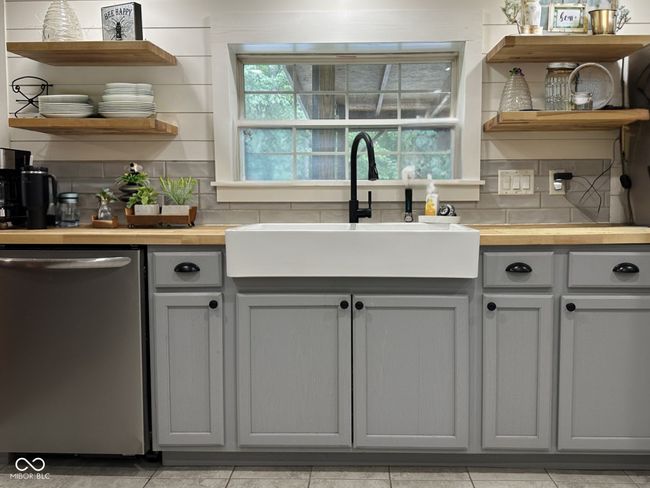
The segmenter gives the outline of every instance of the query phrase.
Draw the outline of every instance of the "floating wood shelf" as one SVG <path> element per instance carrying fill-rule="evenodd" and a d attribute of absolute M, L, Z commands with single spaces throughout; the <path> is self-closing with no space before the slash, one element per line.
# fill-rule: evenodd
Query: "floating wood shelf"
<path fill-rule="evenodd" d="M 97 118 L 87 118 L 83 119 L 73 118 L 9 118 L 9 127 L 51 134 L 64 135 L 120 134 L 154 134 L 174 136 L 178 134 L 178 127 L 174 125 L 152 118 L 115 118 L 111 119 Z"/>
<path fill-rule="evenodd" d="M 640 121 L 650 120 L 650 111 L 643 109 L 632 109 L 628 110 L 609 110 L 587 111 L 557 112 L 502 112 L 484 124 L 484 132 L 545 131 L 569 131 L 592 130 L 605 130 L 616 129 Z"/>
<path fill-rule="evenodd" d="M 60 66 L 115 66 L 176 65 L 176 58 L 149 41 L 77 41 L 73 42 L 7 42 L 7 50 L 11 52 L 45 64 Z"/>
<path fill-rule="evenodd" d="M 614 62 L 626 57 L 650 44 L 650 35 L 550 35 L 537 36 L 513 35 L 504 37 L 488 54 L 486 59 L 488 63 L 523 62 Z"/>

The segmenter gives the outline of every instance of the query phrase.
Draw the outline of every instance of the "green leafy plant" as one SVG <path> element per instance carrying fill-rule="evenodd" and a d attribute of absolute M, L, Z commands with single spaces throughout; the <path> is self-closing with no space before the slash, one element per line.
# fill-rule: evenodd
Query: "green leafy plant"
<path fill-rule="evenodd" d="M 520 24 L 519 19 L 521 11 L 521 0 L 505 0 L 504 5 L 501 9 L 505 16 L 506 20 L 509 24 L 516 24 L 519 30 Z"/>
<path fill-rule="evenodd" d="M 136 193 L 132 195 L 127 203 L 127 208 L 131 208 L 135 205 L 150 205 L 157 204 L 158 193 L 150 186 L 143 186 L 138 189 Z"/>
<path fill-rule="evenodd" d="M 196 179 L 192 177 L 173 179 L 160 177 L 161 191 L 167 198 L 177 205 L 187 205 L 191 200 L 198 183 Z"/>
<path fill-rule="evenodd" d="M 112 191 L 108 188 L 105 188 L 95 195 L 102 204 L 109 204 L 113 202 L 117 201 L 117 199 Z"/>
<path fill-rule="evenodd" d="M 630 15 L 630 11 L 625 5 L 620 5 L 617 9 L 617 19 L 616 32 L 620 31 L 624 26 L 632 20 Z"/>
<path fill-rule="evenodd" d="M 116 180 L 117 184 L 122 184 L 144 186 L 149 186 L 149 175 L 145 172 L 139 172 L 131 170 L 119 176 Z"/>

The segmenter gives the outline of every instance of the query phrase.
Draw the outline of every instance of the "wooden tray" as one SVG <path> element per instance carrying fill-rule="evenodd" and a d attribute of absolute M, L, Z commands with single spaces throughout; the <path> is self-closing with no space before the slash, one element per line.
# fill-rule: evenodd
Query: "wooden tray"
<path fill-rule="evenodd" d="M 198 208 L 195 206 L 190 208 L 190 211 L 188 215 L 163 215 L 159 214 L 155 215 L 135 215 L 133 208 L 125 208 L 125 212 L 127 223 L 129 228 L 140 227 L 161 227 L 182 226 L 193 227 L 196 219 Z"/>
<path fill-rule="evenodd" d="M 113 217 L 112 220 L 97 220 L 96 216 L 92 216 L 92 228 L 118 228 L 119 224 L 118 217 Z"/>

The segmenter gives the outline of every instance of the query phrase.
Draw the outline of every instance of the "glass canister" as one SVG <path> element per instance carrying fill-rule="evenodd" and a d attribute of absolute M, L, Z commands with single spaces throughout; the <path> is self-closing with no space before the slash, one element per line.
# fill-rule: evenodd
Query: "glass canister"
<path fill-rule="evenodd" d="M 569 84 L 569 79 L 571 74 L 579 65 L 575 63 L 550 63 L 547 68 L 547 72 L 545 82 L 545 110 L 550 111 L 567 111 L 571 110 L 571 92 Z"/>
<path fill-rule="evenodd" d="M 80 194 L 72 192 L 68 192 L 64 193 L 60 193 L 58 197 L 57 219 L 57 226 L 62 227 L 78 227 L 80 224 L 79 195 Z"/>
<path fill-rule="evenodd" d="M 511 112 L 532 110 L 532 99 L 529 87 L 523 72 L 520 68 L 514 67 L 510 72 L 510 77 L 506 83 L 501 98 L 499 112 Z"/>

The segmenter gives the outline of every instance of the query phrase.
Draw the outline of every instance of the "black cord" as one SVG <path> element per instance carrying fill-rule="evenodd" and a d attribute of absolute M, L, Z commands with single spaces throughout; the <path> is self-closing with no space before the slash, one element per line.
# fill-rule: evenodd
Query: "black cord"
<path fill-rule="evenodd" d="M 585 191 L 579 201 L 580 204 L 588 197 L 591 191 L 594 191 L 598 196 L 600 200 L 599 209 L 599 213 L 601 208 L 602 202 L 602 197 L 599 191 L 595 187 L 599 180 L 605 175 L 610 172 L 615 162 L 616 158 L 616 148 L 617 142 L 622 141 L 622 136 L 620 135 L 613 143 L 612 153 L 612 157 L 609 164 L 593 181 Z"/>

